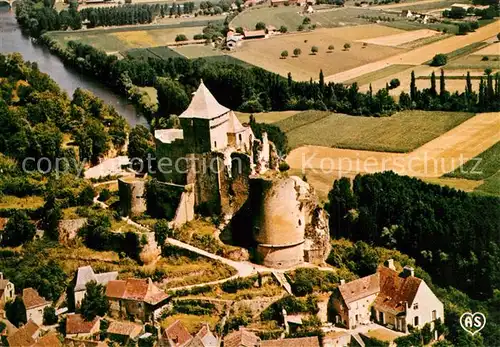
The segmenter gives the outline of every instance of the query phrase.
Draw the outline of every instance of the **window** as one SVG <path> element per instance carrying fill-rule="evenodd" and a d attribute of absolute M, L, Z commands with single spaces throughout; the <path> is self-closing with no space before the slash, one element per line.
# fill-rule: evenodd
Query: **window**
<path fill-rule="evenodd" d="M 240 143 L 242 140 L 242 136 L 243 135 L 239 134 L 239 139 Z"/>
<path fill-rule="evenodd" d="M 419 318 L 420 317 L 416 316 L 414 318 L 414 326 L 418 326 L 419 324 Z"/>
<path fill-rule="evenodd" d="M 413 308 L 415 310 L 419 309 L 418 308 L 418 303 L 414 303 Z"/>
<path fill-rule="evenodd" d="M 436 320 L 437 318 L 437 312 L 438 311 L 434 310 L 432 312 L 432 320 Z"/>
<path fill-rule="evenodd" d="M 217 148 L 217 143 L 218 142 L 214 141 L 214 147 Z"/>

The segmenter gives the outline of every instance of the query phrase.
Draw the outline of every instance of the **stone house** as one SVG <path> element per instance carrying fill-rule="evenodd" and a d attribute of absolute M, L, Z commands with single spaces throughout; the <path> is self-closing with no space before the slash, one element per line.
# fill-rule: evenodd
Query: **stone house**
<path fill-rule="evenodd" d="M 118 272 L 109 272 L 105 273 L 95 274 L 91 266 L 86 266 L 78 268 L 76 276 L 76 283 L 74 289 L 74 294 L 75 306 L 79 307 L 86 293 L 86 287 L 87 283 L 93 281 L 104 286 L 106 286 L 109 281 L 114 280 L 118 277 Z"/>
<path fill-rule="evenodd" d="M 383 266 L 379 267 L 376 273 L 347 283 L 342 282 L 332 296 L 332 304 L 336 315 L 335 320 L 350 329 L 355 328 L 360 325 L 367 324 L 372 320 L 398 331 L 407 332 L 409 326 L 421 328 L 427 323 L 432 323 L 437 319 L 444 320 L 444 311 L 442 302 L 437 298 L 424 281 L 414 276 L 414 269 L 406 266 L 401 273 L 395 270 L 393 259 L 389 259 L 387 267 Z"/>
<path fill-rule="evenodd" d="M 43 323 L 43 312 L 45 308 L 50 306 L 51 302 L 46 300 L 38 294 L 36 290 L 32 288 L 24 288 L 23 291 L 22 297 L 26 310 L 26 316 L 28 320 L 32 320 L 35 324 L 42 325 Z"/>
<path fill-rule="evenodd" d="M 113 336 L 119 337 L 122 341 L 135 340 L 140 336 L 143 330 L 143 326 L 135 323 L 129 322 L 112 321 L 107 329 L 107 333 Z"/>
<path fill-rule="evenodd" d="M 223 344 L 224 347 L 258 347 L 261 345 L 261 341 L 259 337 L 252 332 L 247 330 L 243 327 L 240 327 L 239 330 L 230 333 L 224 337 Z"/>
<path fill-rule="evenodd" d="M 320 347 L 320 342 L 318 336 L 313 336 L 311 337 L 291 338 L 272 340 L 267 340 L 261 341 L 260 347 Z"/>
<path fill-rule="evenodd" d="M 150 278 L 146 279 L 131 279 L 124 280 L 115 280 L 109 281 L 105 291 L 110 304 L 110 311 L 112 316 L 127 317 L 132 316 L 144 322 L 149 321 L 153 318 L 158 316 L 164 308 L 169 297 L 166 293 L 155 285 Z"/>
<path fill-rule="evenodd" d="M 4 308 L 5 303 L 9 301 L 14 300 L 15 296 L 15 289 L 14 284 L 7 279 L 4 279 L 3 273 L 1 271 L 0 274 L 0 309 Z"/>
<path fill-rule="evenodd" d="M 66 337 L 71 338 L 88 338 L 96 334 L 100 331 L 100 325 L 101 319 L 99 316 L 95 317 L 92 321 L 86 321 L 82 315 L 78 314 L 68 314 L 66 322 Z"/>
<path fill-rule="evenodd" d="M 162 339 L 163 345 L 167 347 L 183 347 L 188 346 L 188 342 L 189 344 L 193 338 L 192 336 L 180 320 L 176 320 L 176 321 L 166 328 L 163 334 Z"/>
<path fill-rule="evenodd" d="M 7 340 L 10 346 L 30 346 L 34 345 L 41 334 L 41 330 L 39 326 L 31 320 L 28 320 L 28 322 L 13 334 L 7 337 Z"/>
<path fill-rule="evenodd" d="M 207 323 L 205 323 L 192 340 L 188 343 L 186 347 L 220 347 L 220 341 L 217 336 L 214 335 Z"/>

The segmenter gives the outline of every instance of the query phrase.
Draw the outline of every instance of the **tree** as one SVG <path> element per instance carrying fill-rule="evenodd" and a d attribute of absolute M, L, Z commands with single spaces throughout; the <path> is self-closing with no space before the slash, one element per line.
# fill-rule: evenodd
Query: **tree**
<path fill-rule="evenodd" d="M 169 78 L 158 78 L 155 84 L 155 88 L 158 90 L 159 113 L 168 116 L 173 114 L 180 115 L 187 107 L 189 103 L 189 99 L 183 87 L 179 82 Z"/>
<path fill-rule="evenodd" d="M 348 43 L 345 43 L 344 46 L 343 45 L 345 51 L 348 51 L 351 47 L 352 46 Z"/>
<path fill-rule="evenodd" d="M 27 323 L 26 310 L 23 300 L 20 296 L 16 296 L 15 300 L 5 303 L 5 309 L 6 315 L 8 320 L 17 327 L 20 327 L 20 325 Z"/>
<path fill-rule="evenodd" d="M 334 49 L 334 45 L 329 45 L 328 48 L 328 52 L 332 52 Z"/>
<path fill-rule="evenodd" d="M 54 240 L 58 240 L 59 236 L 58 230 L 59 222 L 62 218 L 62 211 L 60 205 L 56 199 L 55 193 L 50 192 L 47 197 L 44 205 L 42 209 L 42 215 L 41 226 L 45 232 L 44 236 L 48 237 L 50 239 Z"/>
<path fill-rule="evenodd" d="M 311 53 L 314 55 L 319 52 L 317 51 L 319 50 L 317 46 L 312 46 L 311 49 Z"/>
<path fill-rule="evenodd" d="M 80 311 L 85 320 L 89 321 L 93 320 L 97 316 L 103 316 L 108 313 L 109 307 L 109 303 L 107 298 L 105 294 L 105 287 L 101 285 L 94 281 L 86 283 L 86 292 L 84 297 L 81 302 Z"/>
<path fill-rule="evenodd" d="M 297 31 L 303 31 L 304 29 L 304 25 L 300 24 L 302 25 L 300 25 L 297 27 Z"/>
<path fill-rule="evenodd" d="M 168 224 L 168 221 L 164 219 L 161 219 L 155 224 L 154 229 L 155 239 L 158 244 L 160 247 L 164 245 L 167 238 L 168 237 L 172 236 L 171 231 Z"/>
<path fill-rule="evenodd" d="M 302 53 L 301 49 L 299 48 L 295 48 L 293 51 L 294 56 L 297 57 Z"/>
<path fill-rule="evenodd" d="M 288 52 L 289 51 L 285 50 L 281 52 L 281 58 L 286 59 L 288 56 Z"/>
<path fill-rule="evenodd" d="M 36 231 L 36 227 L 29 219 L 25 212 L 21 210 L 15 210 L 9 219 L 4 229 L 0 235 L 1 245 L 9 247 L 16 247 L 21 245 L 32 240 L 35 235 Z"/>
<path fill-rule="evenodd" d="M 400 86 L 400 80 L 396 78 L 393 79 L 392 78 L 389 84 L 390 89 L 394 89 Z"/>
<path fill-rule="evenodd" d="M 444 71 L 445 70 L 441 69 L 440 78 L 440 96 L 442 100 L 442 102 L 446 94 L 445 79 Z"/>
<path fill-rule="evenodd" d="M 436 84 L 436 78 L 434 70 L 431 75 L 431 87 L 430 89 L 431 95 L 435 96 L 437 95 Z"/>
<path fill-rule="evenodd" d="M 410 97 L 412 102 L 416 102 L 417 100 L 417 91 L 415 75 L 414 71 L 412 70 L 411 74 L 410 91 Z"/>
<path fill-rule="evenodd" d="M 279 30 L 281 33 L 286 33 L 288 30 L 286 26 L 281 26 Z"/>
<path fill-rule="evenodd" d="M 184 34 L 178 34 L 175 39 L 176 42 L 187 41 L 188 39 L 186 35 Z"/>
<path fill-rule="evenodd" d="M 55 308 L 51 306 L 48 306 L 44 308 L 43 315 L 43 324 L 46 325 L 53 325 L 57 323 L 58 321 Z"/>
<path fill-rule="evenodd" d="M 89 184 L 83 188 L 78 197 L 78 203 L 83 206 L 91 206 L 94 202 L 94 198 L 96 194 L 94 188 Z"/>
<path fill-rule="evenodd" d="M 155 151 L 155 146 L 153 137 L 151 133 L 147 128 L 142 125 L 138 125 L 132 129 L 129 135 L 128 155 L 132 163 L 141 167 L 135 167 L 136 170 L 142 168 L 143 172 L 147 172 L 149 168 L 144 164 L 148 162 L 148 154 L 150 157 L 154 157 Z"/>
<path fill-rule="evenodd" d="M 255 29 L 258 30 L 265 30 L 266 28 L 266 24 L 263 22 L 259 22 L 255 25 Z"/>
<path fill-rule="evenodd" d="M 432 66 L 442 66 L 446 64 L 447 64 L 447 56 L 444 54 L 436 54 L 433 58 L 430 64 Z"/>
<path fill-rule="evenodd" d="M 302 24 L 305 25 L 307 25 L 311 23 L 311 19 L 309 17 L 305 17 L 303 20 Z"/>
<path fill-rule="evenodd" d="M 469 23 L 460 23 L 458 26 L 458 35 L 465 35 L 469 32 L 472 31 L 471 24 Z"/>

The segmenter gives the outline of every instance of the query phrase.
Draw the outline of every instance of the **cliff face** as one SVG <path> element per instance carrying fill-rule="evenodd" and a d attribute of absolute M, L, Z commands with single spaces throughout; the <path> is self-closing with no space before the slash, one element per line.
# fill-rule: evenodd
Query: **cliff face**
<path fill-rule="evenodd" d="M 277 268 L 291 267 L 305 261 L 322 262 L 329 252 L 329 233 L 326 213 L 318 207 L 316 194 L 309 185 L 297 176 L 268 178 L 256 177 L 250 178 L 249 200 L 251 221 L 253 237 L 257 244 L 257 252 L 264 265 Z"/>

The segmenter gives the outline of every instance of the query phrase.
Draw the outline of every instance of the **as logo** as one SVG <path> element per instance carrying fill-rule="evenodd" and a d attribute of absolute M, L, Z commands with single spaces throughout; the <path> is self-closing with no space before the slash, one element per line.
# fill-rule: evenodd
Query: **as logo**
<path fill-rule="evenodd" d="M 474 335 L 484 328 L 486 324 L 486 318 L 484 314 L 480 312 L 477 312 L 473 314 L 469 312 L 465 312 L 460 318 L 460 324 L 463 329 L 472 335 Z"/>

